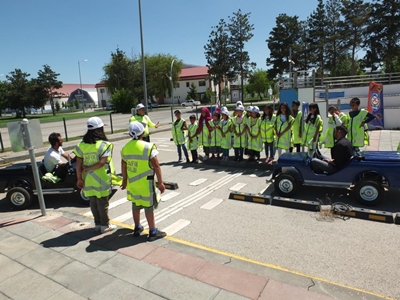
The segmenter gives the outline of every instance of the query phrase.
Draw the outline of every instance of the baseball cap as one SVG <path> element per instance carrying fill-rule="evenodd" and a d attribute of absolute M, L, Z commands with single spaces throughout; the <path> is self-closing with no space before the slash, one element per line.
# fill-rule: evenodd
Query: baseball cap
<path fill-rule="evenodd" d="M 244 111 L 244 106 L 243 105 L 239 105 L 234 109 L 237 111 Z"/>
<path fill-rule="evenodd" d="M 252 112 L 257 113 L 261 112 L 260 111 L 259 107 L 258 106 L 254 106 L 252 110 Z"/>
<path fill-rule="evenodd" d="M 138 138 L 142 133 L 143 135 L 144 129 L 144 127 L 141 122 L 135 121 L 131 123 L 130 122 L 129 128 L 129 132 L 132 138 L 134 139 L 138 139 Z"/>
<path fill-rule="evenodd" d="M 140 103 L 136 106 L 136 110 L 142 109 L 146 107 L 141 103 Z"/>
<path fill-rule="evenodd" d="M 90 117 L 87 122 L 87 126 L 88 130 L 94 130 L 103 127 L 104 125 L 103 121 L 98 117 Z"/>
<path fill-rule="evenodd" d="M 175 109 L 174 114 L 181 114 L 181 111 L 180 110 L 176 110 Z"/>
<path fill-rule="evenodd" d="M 247 110 L 245 111 L 252 112 L 253 108 L 253 106 L 249 106 L 245 109 Z"/>
<path fill-rule="evenodd" d="M 229 116 L 230 114 L 227 108 L 223 107 L 225 108 L 222 108 L 221 113 L 222 114 Z"/>

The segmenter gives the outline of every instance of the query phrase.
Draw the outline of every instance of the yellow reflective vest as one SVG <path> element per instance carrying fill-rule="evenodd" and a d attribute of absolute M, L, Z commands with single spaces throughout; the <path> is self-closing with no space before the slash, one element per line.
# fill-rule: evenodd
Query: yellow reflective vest
<path fill-rule="evenodd" d="M 144 132 L 144 136 L 148 136 L 149 134 L 149 127 L 154 128 L 156 128 L 156 126 L 150 119 L 147 115 L 142 116 L 137 114 L 135 114 L 130 118 L 129 123 L 136 121 L 141 122 L 145 129 Z"/>
<path fill-rule="evenodd" d="M 265 118 L 261 119 L 261 126 L 260 124 L 261 130 L 261 138 L 263 143 L 267 142 L 270 143 L 274 141 L 275 139 L 275 133 L 274 128 L 276 120 L 276 116 L 277 115 L 273 114 L 270 120 L 267 115 Z"/>
<path fill-rule="evenodd" d="M 155 204 L 156 198 L 156 191 L 154 177 L 155 172 L 151 164 L 150 159 L 152 150 L 156 148 L 155 144 L 146 142 L 141 140 L 131 140 L 125 145 L 121 151 L 121 159 L 127 164 L 127 175 L 128 179 L 127 184 L 127 199 L 133 202 L 137 207 L 151 207 Z"/>
<path fill-rule="evenodd" d="M 198 148 L 198 139 L 196 135 L 195 137 L 198 127 L 198 125 L 196 121 L 195 123 L 191 124 L 191 122 L 188 126 L 188 149 L 191 150 L 197 150 Z M 192 141 L 190 141 L 189 137 L 192 137 Z"/>
<path fill-rule="evenodd" d="M 185 144 L 185 137 L 184 133 L 183 128 L 185 121 L 184 119 L 179 119 L 181 120 L 176 120 L 172 123 L 172 127 L 171 131 L 175 145 L 181 145 Z"/>
<path fill-rule="evenodd" d="M 261 124 L 261 119 L 259 118 L 254 118 L 250 117 L 249 125 L 249 129 L 248 142 L 247 148 L 254 151 L 260 152 L 262 149 L 262 143 L 260 130 Z"/>
<path fill-rule="evenodd" d="M 300 134 L 302 131 L 302 123 L 303 121 L 302 116 L 302 112 L 300 111 L 298 111 L 291 128 L 292 132 L 292 140 L 293 144 L 301 144 L 302 142 L 302 137 L 301 139 Z"/>
<path fill-rule="evenodd" d="M 94 196 L 98 198 L 106 197 L 110 195 L 112 191 L 111 187 L 112 183 L 110 162 L 112 165 L 112 158 L 110 154 L 107 159 L 107 163 L 101 168 L 94 170 L 82 173 L 84 184 L 83 192 L 86 197 Z M 98 163 L 105 152 L 109 149 L 112 153 L 113 146 L 110 142 L 101 140 L 97 140 L 95 144 L 91 144 L 80 142 L 77 146 L 73 151 L 77 157 L 82 159 L 82 167 L 89 167 Z"/>
<path fill-rule="evenodd" d="M 210 143 L 210 147 L 219 147 L 221 146 L 222 134 L 220 130 L 216 127 L 221 125 L 221 121 L 219 121 L 216 123 L 215 124 L 214 120 L 210 120 L 209 123 L 210 127 L 213 129 L 211 133 Z"/>
<path fill-rule="evenodd" d="M 285 132 L 283 136 L 279 137 L 276 138 L 275 143 L 275 147 L 281 149 L 288 150 L 291 146 L 291 131 L 289 128 L 289 130 Z M 277 115 L 279 116 L 276 116 L 276 134 L 279 134 L 286 130 L 286 128 L 290 127 L 292 125 L 294 118 L 290 115 L 289 114 L 289 119 L 284 122 L 282 122 L 281 117 L 281 115 Z"/>
<path fill-rule="evenodd" d="M 235 116 L 232 120 L 232 130 L 234 134 L 233 137 L 233 148 L 244 148 L 248 145 L 245 143 L 247 143 L 246 139 L 245 134 L 242 134 L 244 129 L 245 129 L 246 120 L 244 116 L 243 117 L 239 123 L 239 121 L 237 116 Z M 236 136 L 236 134 L 241 134 L 240 136 Z"/>
<path fill-rule="evenodd" d="M 316 119 L 315 119 L 314 123 L 310 122 L 310 121 L 305 124 L 305 129 L 303 133 L 303 145 L 308 147 L 309 149 L 313 149 L 314 144 L 313 139 L 316 133 L 317 128 L 319 127 L 319 135 L 316 142 L 321 141 L 322 139 L 323 121 L 320 115 L 317 115 Z"/>
<path fill-rule="evenodd" d="M 221 148 L 224 149 L 230 149 L 231 147 L 231 127 L 232 123 L 231 118 L 228 118 L 226 121 L 222 120 L 221 121 L 220 126 L 222 131 L 221 134 L 222 138 L 221 139 Z"/>
<path fill-rule="evenodd" d="M 366 138 L 365 133 L 365 129 L 362 125 L 365 119 L 368 114 L 368 111 L 361 109 L 358 114 L 354 117 L 353 118 L 349 116 L 349 126 L 348 130 L 349 132 L 347 136 L 351 143 L 352 143 L 353 147 L 363 147 L 365 143 Z"/>

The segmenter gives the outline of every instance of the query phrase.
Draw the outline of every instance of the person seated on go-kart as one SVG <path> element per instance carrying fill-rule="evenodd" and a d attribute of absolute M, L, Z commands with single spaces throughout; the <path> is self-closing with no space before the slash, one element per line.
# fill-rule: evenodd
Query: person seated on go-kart
<path fill-rule="evenodd" d="M 68 166 L 66 162 L 62 160 L 62 157 L 68 161 L 68 154 L 63 151 L 62 146 L 62 139 L 60 134 L 54 132 L 49 135 L 48 140 L 51 145 L 45 154 L 44 159 L 44 164 L 46 171 L 62 179 L 66 177 L 67 171 Z"/>
<path fill-rule="evenodd" d="M 334 130 L 334 137 L 336 141 L 331 149 L 331 159 L 319 153 L 320 158 L 313 158 L 311 161 L 311 167 L 315 173 L 323 173 L 332 174 L 336 172 L 345 166 L 349 161 L 353 155 L 354 150 L 350 141 L 345 137 L 348 132 L 347 128 L 343 126 L 337 126 Z"/>

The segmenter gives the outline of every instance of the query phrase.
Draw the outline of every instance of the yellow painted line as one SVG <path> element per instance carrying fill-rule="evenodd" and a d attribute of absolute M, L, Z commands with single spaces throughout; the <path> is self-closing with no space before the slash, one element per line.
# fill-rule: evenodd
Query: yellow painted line
<path fill-rule="evenodd" d="M 272 264 L 262 262 L 242 256 L 234 254 L 213 248 L 188 241 L 178 238 L 170 236 L 166 236 L 165 239 L 188 246 L 206 251 L 217 254 L 229 257 L 243 261 L 270 268 L 278 270 L 300 276 L 316 280 L 358 292 L 374 296 L 380 298 L 388 300 L 397 300 L 394 298 L 369 291 L 354 287 L 339 283 L 323 278 L 288 269 L 287 268 Z M 134 230 L 134 226 L 126 224 L 121 222 L 117 222 L 110 220 L 110 224 L 111 223 L 120 227 L 126 228 Z M 148 230 L 142 231 L 146 234 L 148 234 Z"/>
<path fill-rule="evenodd" d="M 371 215 L 368 215 L 368 218 L 372 220 L 382 221 L 386 221 L 386 217 L 385 216 L 373 215 L 369 214 Z"/>

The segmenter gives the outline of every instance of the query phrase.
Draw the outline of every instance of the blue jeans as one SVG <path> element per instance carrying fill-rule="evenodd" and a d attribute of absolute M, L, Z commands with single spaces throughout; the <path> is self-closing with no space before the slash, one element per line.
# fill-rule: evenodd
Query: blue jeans
<path fill-rule="evenodd" d="M 189 157 L 187 149 L 185 144 L 181 144 L 183 145 L 177 145 L 177 148 L 179 160 L 183 159 L 182 158 L 182 148 L 184 153 L 184 154 L 187 160 L 189 159 Z"/>
<path fill-rule="evenodd" d="M 265 142 L 264 145 L 265 150 L 266 158 L 273 158 L 275 155 L 275 151 L 274 142 L 268 143 L 270 142 Z"/>
<path fill-rule="evenodd" d="M 228 157 L 229 155 L 229 149 L 222 149 L 222 155 Z"/>

